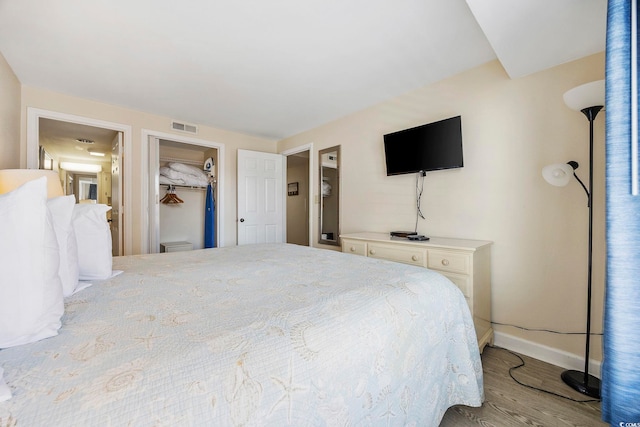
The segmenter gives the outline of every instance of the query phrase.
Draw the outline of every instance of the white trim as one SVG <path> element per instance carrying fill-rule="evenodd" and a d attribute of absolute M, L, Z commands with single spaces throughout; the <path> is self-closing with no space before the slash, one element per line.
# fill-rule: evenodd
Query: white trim
<path fill-rule="evenodd" d="M 146 175 L 148 180 L 148 185 L 144 187 L 142 199 L 147 201 L 146 205 L 147 213 L 144 217 L 148 222 L 146 229 L 148 232 L 148 239 L 143 239 L 148 245 L 144 251 L 148 253 L 160 252 L 160 227 L 151 227 L 151 224 L 160 224 L 159 209 L 159 165 L 160 161 L 159 154 L 159 138 L 151 135 L 147 140 L 146 148 L 149 150 L 147 155 L 148 161 L 144 163 L 148 166 Z M 154 175 L 150 175 L 153 170 Z"/>
<path fill-rule="evenodd" d="M 130 255 L 133 253 L 132 248 L 133 237 L 132 236 L 133 223 L 132 200 L 132 127 L 128 125 L 64 113 L 30 107 L 27 107 L 27 122 L 26 145 L 27 169 L 38 169 L 39 139 L 39 119 L 43 118 L 72 123 L 85 125 L 118 131 L 123 133 L 123 149 L 124 159 L 123 163 L 124 177 L 123 199 L 124 211 L 123 219 L 124 221 L 124 243 L 125 251 L 124 255 Z"/>
<path fill-rule="evenodd" d="M 150 253 L 150 248 L 149 237 L 150 237 L 149 206 L 149 137 L 161 139 L 218 149 L 218 161 L 216 165 L 217 176 L 216 197 L 216 201 L 217 213 L 216 217 L 217 247 L 224 247 L 224 209 L 225 205 L 224 198 L 225 158 L 225 144 L 171 133 L 167 133 L 148 129 L 141 129 L 141 146 L 142 150 L 141 161 L 141 188 L 143 189 L 142 200 L 142 205 L 145 209 L 142 215 L 142 253 Z"/>
<path fill-rule="evenodd" d="M 287 199 L 287 181 L 286 177 L 287 173 L 286 162 L 287 161 L 286 157 L 280 154 L 281 179 L 282 185 L 281 192 L 281 196 L 282 224 L 281 223 L 282 231 L 282 238 L 281 242 L 286 244 L 287 240 L 287 211 L 286 207 Z"/>
<path fill-rule="evenodd" d="M 314 169 L 314 164 L 313 143 L 309 143 L 304 145 L 298 146 L 279 153 L 286 157 L 300 152 L 309 151 L 309 170 L 308 201 L 308 219 L 309 227 L 308 231 L 309 235 L 309 246 L 313 247 L 313 232 L 314 228 L 313 219 L 313 212 L 314 202 L 313 191 L 314 187 L 313 183 Z M 285 210 L 285 225 L 286 223 L 286 208 Z M 286 174 L 285 176 L 285 186 L 286 188 Z M 285 195 L 287 194 L 285 187 Z"/>
<path fill-rule="evenodd" d="M 494 332 L 494 341 L 496 346 L 505 348 L 566 369 L 584 371 L 584 357 L 583 357 L 540 344 L 507 334 L 499 332 Z M 593 359 L 589 361 L 589 373 L 595 377 L 600 378 L 601 362 Z"/>

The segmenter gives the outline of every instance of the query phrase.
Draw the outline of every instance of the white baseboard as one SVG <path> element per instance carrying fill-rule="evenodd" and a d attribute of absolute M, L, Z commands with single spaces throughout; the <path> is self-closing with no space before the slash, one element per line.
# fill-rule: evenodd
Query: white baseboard
<path fill-rule="evenodd" d="M 567 369 L 584 371 L 584 358 L 580 356 L 543 345 L 504 333 L 499 332 L 495 332 L 494 337 L 494 342 L 496 346 L 504 348 Z M 591 359 L 589 363 L 589 373 L 595 377 L 600 378 L 600 374 L 601 362 Z"/>

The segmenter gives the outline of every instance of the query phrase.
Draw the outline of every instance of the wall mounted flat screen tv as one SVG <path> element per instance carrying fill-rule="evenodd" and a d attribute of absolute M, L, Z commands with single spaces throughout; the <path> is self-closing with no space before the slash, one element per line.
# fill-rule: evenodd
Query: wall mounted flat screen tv
<path fill-rule="evenodd" d="M 384 135 L 384 144 L 387 176 L 463 167 L 463 154 L 461 124 L 461 116 L 451 118 Z"/>

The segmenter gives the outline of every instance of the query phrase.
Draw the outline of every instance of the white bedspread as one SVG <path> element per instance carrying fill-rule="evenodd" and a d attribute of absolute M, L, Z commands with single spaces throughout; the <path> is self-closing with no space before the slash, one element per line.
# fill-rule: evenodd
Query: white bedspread
<path fill-rule="evenodd" d="M 0 366 L 13 397 L 0 405 L 0 426 L 191 426 L 335 426 L 396 425 L 437 426 L 447 408 L 455 404 L 479 406 L 483 400 L 482 369 L 472 321 L 462 293 L 440 274 L 425 269 L 319 249 L 279 244 L 245 246 L 174 253 L 114 258 L 114 268 L 125 273 L 69 297 L 60 335 L 33 344 L 0 350 Z"/>

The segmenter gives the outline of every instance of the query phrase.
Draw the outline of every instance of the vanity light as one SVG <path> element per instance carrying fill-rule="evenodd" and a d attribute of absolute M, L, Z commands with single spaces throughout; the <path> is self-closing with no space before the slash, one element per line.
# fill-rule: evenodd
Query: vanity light
<path fill-rule="evenodd" d="M 75 172 L 97 173 L 102 171 L 102 166 L 97 164 L 76 163 L 70 162 L 60 162 L 60 168 L 68 171 Z"/>
<path fill-rule="evenodd" d="M 93 156 L 102 157 L 106 156 L 105 155 L 105 153 L 91 150 L 88 150 L 88 153 Z"/>

